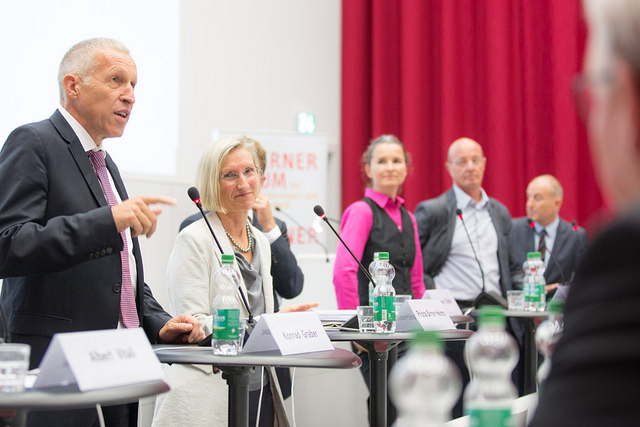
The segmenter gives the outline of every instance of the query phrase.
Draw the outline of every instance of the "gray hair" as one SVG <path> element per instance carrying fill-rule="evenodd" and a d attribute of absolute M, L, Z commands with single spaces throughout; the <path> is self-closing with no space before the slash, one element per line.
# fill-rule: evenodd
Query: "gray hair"
<path fill-rule="evenodd" d="M 204 208 L 211 211 L 225 214 L 228 210 L 222 205 L 220 186 L 222 166 L 229 154 L 234 150 L 238 148 L 244 148 L 250 153 L 253 160 L 254 166 L 258 169 L 259 160 L 254 141 L 244 136 L 232 136 L 230 137 L 221 139 L 212 144 L 205 150 L 200 159 L 196 172 L 195 185 L 199 190 L 202 204 Z M 260 185 L 260 179 L 257 184 Z"/>
<path fill-rule="evenodd" d="M 58 80 L 60 96 L 60 102 L 63 103 L 66 99 L 66 93 L 63 86 L 63 80 L 66 75 L 71 74 L 76 75 L 82 79 L 85 83 L 88 82 L 98 66 L 96 55 L 99 52 L 107 50 L 113 50 L 127 54 L 129 54 L 129 49 L 123 44 L 117 40 L 106 38 L 92 38 L 78 43 L 69 49 L 61 61 L 58 73 Z"/>
<path fill-rule="evenodd" d="M 640 3 L 636 0 L 584 0 L 584 6 L 586 17 L 590 24 L 590 29 L 593 33 L 598 43 L 602 43 L 610 52 L 627 62 L 635 72 L 636 78 L 640 78 L 640 26 Z"/>

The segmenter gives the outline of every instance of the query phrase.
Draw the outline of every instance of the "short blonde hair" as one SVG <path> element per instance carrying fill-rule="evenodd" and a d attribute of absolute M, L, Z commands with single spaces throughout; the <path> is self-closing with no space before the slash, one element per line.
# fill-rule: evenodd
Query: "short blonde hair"
<path fill-rule="evenodd" d="M 583 3 L 587 19 L 590 25 L 589 30 L 597 35 L 599 43 L 604 43 L 611 53 L 627 62 L 632 68 L 636 75 L 636 79 L 640 79 L 640 34 L 640 3 L 636 0 L 584 0 Z"/>
<path fill-rule="evenodd" d="M 258 163 L 258 157 L 255 146 L 252 140 L 244 136 L 232 136 L 230 137 L 221 139 L 209 146 L 201 156 L 197 169 L 195 181 L 195 185 L 199 190 L 202 204 L 204 209 L 215 212 L 226 214 L 228 210 L 222 205 L 220 185 L 222 166 L 229 154 L 234 150 L 240 148 L 244 148 L 250 153 L 253 160 L 254 165 L 260 174 Z M 260 186 L 260 181 L 258 178 L 258 186 Z"/>
<path fill-rule="evenodd" d="M 60 102 L 63 103 L 66 99 L 66 94 L 63 84 L 64 77 L 69 74 L 78 75 L 86 84 L 97 68 L 98 64 L 96 56 L 98 52 L 113 50 L 126 54 L 130 54 L 129 49 L 122 43 L 116 40 L 107 38 L 95 38 L 82 41 L 76 44 L 67 51 L 60 64 L 57 78 L 59 87 Z"/>

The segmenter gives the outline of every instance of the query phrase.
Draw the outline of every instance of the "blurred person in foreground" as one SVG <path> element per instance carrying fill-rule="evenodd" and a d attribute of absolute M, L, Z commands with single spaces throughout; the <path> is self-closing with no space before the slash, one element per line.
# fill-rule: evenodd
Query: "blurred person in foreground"
<path fill-rule="evenodd" d="M 7 313 L 13 341 L 31 345 L 31 368 L 37 367 L 54 333 L 123 328 L 143 328 L 151 343 L 194 343 L 204 338 L 199 322 L 188 314 L 172 318 L 154 299 L 150 289 L 144 282 L 141 254 L 137 238 L 142 235 L 151 236 L 155 230 L 160 209 L 151 204 L 176 204 L 172 199 L 160 196 L 141 196 L 129 198 L 117 167 L 102 145 L 103 139 L 122 136 L 135 101 L 134 88 L 137 82 L 137 71 L 135 63 L 124 45 L 112 39 L 89 39 L 76 44 L 65 54 L 59 69 L 60 106 L 49 119 L 19 127 L 10 134 L 0 154 L 0 178 L 3 188 L 0 192 L 0 278 L 4 278 L 0 300 Z M 69 411 L 38 411 L 29 413 L 27 426 L 85 426 L 99 425 L 95 408 Z M 102 408 L 106 424 L 114 426 L 137 425 L 137 403 Z"/>
<path fill-rule="evenodd" d="M 224 253 L 235 255 L 234 269 L 240 274 L 242 291 L 247 298 L 250 311 L 255 316 L 274 312 L 274 298 L 271 271 L 271 252 L 268 240 L 249 220 L 248 212 L 253 207 L 260 192 L 261 174 L 255 145 L 246 137 L 234 136 L 216 141 L 201 156 L 196 175 L 196 186 L 200 190 L 203 207 L 209 211 L 207 217 Z M 177 311 L 186 311 L 201 321 L 206 334 L 212 333 L 212 305 L 218 285 L 214 280 L 215 273 L 221 268 L 221 253 L 205 222 L 196 221 L 182 230 L 178 235 L 169 262 L 167 276 L 171 309 Z M 153 425 L 160 426 L 191 425 L 226 426 L 228 417 L 228 386 L 217 369 L 209 365 L 184 365 L 174 364 L 165 369 L 171 391 L 157 397 Z M 289 426 L 283 397 L 273 368 L 255 369 L 250 379 L 249 414 L 250 425 L 255 425 L 258 418 L 260 426 Z M 300 311 L 308 309 L 318 304 L 301 304 L 284 308 L 280 311 Z M 248 318 L 248 312 L 239 295 L 235 295 L 240 305 L 241 318 Z M 260 414 L 257 409 L 261 397 Z"/>
<path fill-rule="evenodd" d="M 640 263 L 637 258 L 640 251 L 640 2 L 633 0 L 589 0 L 583 2 L 589 31 L 583 74 L 576 81 L 576 92 L 579 109 L 587 125 L 591 153 L 600 187 L 608 205 L 615 213 L 616 219 L 593 240 L 577 272 L 565 306 L 563 335 L 553 352 L 550 376 L 543 386 L 538 407 L 531 426 L 536 427 L 563 426 L 635 426 L 640 418 L 640 309 Z"/>

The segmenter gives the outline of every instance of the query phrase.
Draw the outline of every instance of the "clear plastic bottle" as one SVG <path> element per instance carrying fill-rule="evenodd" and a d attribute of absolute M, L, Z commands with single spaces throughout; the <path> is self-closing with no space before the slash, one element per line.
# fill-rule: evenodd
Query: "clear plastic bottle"
<path fill-rule="evenodd" d="M 564 325 L 562 313 L 564 305 L 563 300 L 552 300 L 549 305 L 548 309 L 550 316 L 537 327 L 535 338 L 536 344 L 539 351 L 543 355 L 544 359 L 538 370 L 537 375 L 538 387 L 539 393 L 542 393 L 543 385 L 551 369 L 551 355 L 556 345 L 562 334 Z"/>
<path fill-rule="evenodd" d="M 214 274 L 214 282 L 218 290 L 213 301 L 213 308 L 212 312 L 213 316 L 212 343 L 213 351 L 214 355 L 236 355 L 238 350 L 240 306 L 236 294 L 240 281 L 240 276 L 233 267 L 235 257 L 232 255 L 222 254 L 222 267 Z"/>
<path fill-rule="evenodd" d="M 441 426 L 451 417 L 451 409 L 455 403 L 461 390 L 461 379 L 457 367 L 443 354 L 443 344 L 435 331 L 420 331 L 411 343 L 407 354 L 396 363 L 390 373 L 389 384 L 390 396 L 399 411 L 399 417 L 395 427 L 432 427 Z"/>
<path fill-rule="evenodd" d="M 465 348 L 465 357 L 471 373 L 471 380 L 464 393 L 463 399 L 465 411 L 470 417 L 469 425 L 473 427 L 512 427 L 512 405 L 517 396 L 517 391 L 511 379 L 511 374 L 517 363 L 519 356 L 518 349 L 515 341 L 511 335 L 505 331 L 505 320 L 503 308 L 496 306 L 484 306 L 479 309 L 479 329 L 467 342 Z"/>
<path fill-rule="evenodd" d="M 368 270 L 373 279 L 374 272 L 374 269 L 377 264 L 379 260 L 379 252 L 374 252 L 372 261 L 369 265 Z M 369 305 L 373 307 L 373 293 L 375 286 L 370 280 L 368 284 Z"/>
<path fill-rule="evenodd" d="M 373 278 L 376 284 L 374 291 L 374 325 L 376 333 L 391 333 L 395 332 L 396 326 L 395 299 L 395 290 L 391 282 L 395 276 L 395 269 L 389 262 L 389 256 L 388 252 L 379 252 L 379 260 L 374 270 Z"/>
<path fill-rule="evenodd" d="M 523 284 L 525 301 L 525 311 L 544 311 L 546 304 L 546 296 L 544 272 L 545 270 L 544 262 L 542 261 L 540 252 L 528 252 L 527 259 L 523 264 L 524 276 Z"/>

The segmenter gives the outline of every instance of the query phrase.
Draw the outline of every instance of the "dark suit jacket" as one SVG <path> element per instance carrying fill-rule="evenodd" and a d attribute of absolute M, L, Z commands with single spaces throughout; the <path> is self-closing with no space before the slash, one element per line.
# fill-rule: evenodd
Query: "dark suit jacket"
<path fill-rule="evenodd" d="M 553 249 L 546 267 L 544 276 L 547 284 L 558 283 L 562 285 L 569 285 L 580 260 L 584 255 L 587 245 L 587 238 L 585 230 L 581 228 L 574 230 L 570 223 L 560 219 L 557 230 L 557 235 L 555 239 Z M 521 267 L 526 259 L 527 252 L 537 251 L 534 245 L 535 229 L 530 227 L 530 223 L 526 217 L 513 219 L 512 224 L 511 245 L 512 257 Z M 522 287 L 522 280 L 514 282 L 514 287 Z"/>
<path fill-rule="evenodd" d="M 298 265 L 295 256 L 291 250 L 288 236 L 286 223 L 278 218 L 274 218 L 278 227 L 281 231 L 281 236 L 270 244 L 272 258 L 271 275 L 272 273 L 274 291 L 283 298 L 290 299 L 296 297 L 302 292 L 304 280 L 304 276 L 302 271 Z M 181 224 L 179 229 L 181 230 L 192 223 L 202 218 L 201 213 L 196 213 L 186 218 Z M 257 229 L 263 230 L 254 214 L 253 224 Z M 276 297 L 274 313 L 278 311 L 278 302 Z"/>
<path fill-rule="evenodd" d="M 448 258 L 451 247 L 455 226 L 457 205 L 454 190 L 452 188 L 437 198 L 421 202 L 416 208 L 415 215 L 422 251 L 424 270 L 424 280 L 427 290 L 435 287 L 433 278 L 439 274 Z M 500 286 L 503 294 L 506 298 L 506 291 L 511 289 L 511 272 L 519 267 L 510 260 L 509 239 L 511 228 L 511 217 L 505 206 L 491 197 L 487 207 L 498 236 L 498 258 L 500 274 Z"/>
<path fill-rule="evenodd" d="M 632 214 L 618 221 L 600 234 L 591 244 L 577 271 L 565 307 L 564 332 L 553 353 L 551 371 L 547 382 L 544 386 L 535 416 L 530 426 L 534 427 L 575 426 L 626 426 L 637 425 L 640 414 L 640 293 L 640 209 L 636 209 Z"/>
<path fill-rule="evenodd" d="M 19 127 L 10 134 L 0 154 L 0 259 L 0 277 L 4 279 L 0 299 L 8 315 L 9 327 L 15 341 L 31 344 L 31 367 L 37 367 L 54 333 L 117 328 L 120 310 L 121 262 L 119 252 L 124 247 L 96 174 L 79 140 L 61 113 L 57 111 L 47 120 Z M 133 239 L 133 251 L 136 259 L 137 279 L 136 301 L 141 325 L 152 343 L 156 341 L 158 332 L 170 317 L 158 304 L 143 279 L 143 268 L 137 239 Z M 108 155 L 105 161 L 122 200 L 129 198 L 117 168 Z"/>

